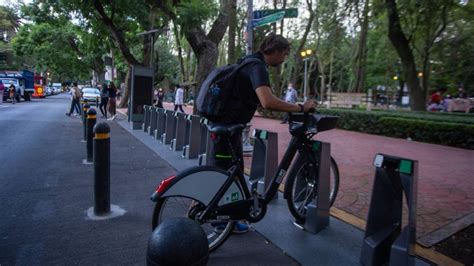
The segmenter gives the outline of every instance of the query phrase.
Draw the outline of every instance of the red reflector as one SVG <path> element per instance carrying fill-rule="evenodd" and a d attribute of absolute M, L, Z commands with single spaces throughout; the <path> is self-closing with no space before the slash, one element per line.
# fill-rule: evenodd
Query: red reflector
<path fill-rule="evenodd" d="M 174 175 L 172 176 L 170 176 L 161 181 L 160 185 L 157 187 L 156 191 L 157 193 L 161 193 L 166 190 L 166 189 L 172 181 L 176 176 Z"/>
<path fill-rule="evenodd" d="M 218 136 L 216 133 L 211 133 L 210 136 L 211 140 L 217 140 Z"/>

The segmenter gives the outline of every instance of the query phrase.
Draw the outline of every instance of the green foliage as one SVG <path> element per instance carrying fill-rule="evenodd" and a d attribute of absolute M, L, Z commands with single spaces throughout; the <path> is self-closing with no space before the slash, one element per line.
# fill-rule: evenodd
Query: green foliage
<path fill-rule="evenodd" d="M 372 134 L 401 138 L 410 138 L 413 140 L 444 145 L 470 149 L 474 149 L 474 117 L 469 115 L 461 114 L 452 114 L 417 112 L 372 111 L 370 112 L 358 110 L 334 109 L 320 109 L 321 113 L 335 115 L 339 116 L 338 128 Z"/>
<path fill-rule="evenodd" d="M 389 117 L 384 117 L 378 120 L 378 126 L 382 128 L 381 133 L 386 136 L 401 138 L 410 138 L 415 141 L 419 141 L 469 149 L 474 150 L 474 124 L 466 124 L 420 120 Z"/>
<path fill-rule="evenodd" d="M 425 142 L 468 149 L 474 149 L 474 116 L 469 114 L 453 113 L 402 112 L 394 111 L 370 111 L 346 109 L 319 109 L 320 113 L 339 117 L 337 128 L 352 131 L 356 131 L 371 134 L 400 138 L 409 138 L 415 141 Z M 272 112 L 267 110 L 259 109 L 260 113 L 267 117 L 280 119 L 280 113 Z"/>
<path fill-rule="evenodd" d="M 218 8 L 215 1 L 206 1 L 188 0 L 184 0 L 179 3 L 176 9 L 178 16 L 177 22 L 181 25 L 184 29 L 189 28 L 195 25 L 200 25 L 205 24 L 206 20 L 217 14 Z"/>

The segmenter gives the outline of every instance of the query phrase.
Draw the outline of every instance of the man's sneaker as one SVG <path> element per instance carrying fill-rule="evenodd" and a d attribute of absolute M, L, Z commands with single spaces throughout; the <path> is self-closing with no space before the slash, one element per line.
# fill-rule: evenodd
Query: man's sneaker
<path fill-rule="evenodd" d="M 218 234 L 220 234 L 225 230 L 227 223 L 211 223 L 211 226 L 215 227 L 214 228 L 214 232 Z"/>
<path fill-rule="evenodd" d="M 234 224 L 233 231 L 231 231 L 235 234 L 241 234 L 245 233 L 249 231 L 249 226 L 247 224 L 240 222 L 235 222 Z"/>

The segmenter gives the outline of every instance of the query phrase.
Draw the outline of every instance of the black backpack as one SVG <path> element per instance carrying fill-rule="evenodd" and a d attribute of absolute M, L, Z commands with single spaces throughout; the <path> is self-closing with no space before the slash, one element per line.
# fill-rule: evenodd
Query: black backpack
<path fill-rule="evenodd" d="M 214 69 L 205 79 L 200 88 L 196 101 L 196 107 L 199 113 L 203 116 L 214 122 L 222 122 L 229 110 L 230 110 L 236 105 L 232 103 L 232 98 L 239 96 L 239 88 L 237 88 L 235 79 L 239 69 L 250 63 L 263 63 L 263 61 L 256 58 L 247 58 L 238 64 L 232 64 Z"/>

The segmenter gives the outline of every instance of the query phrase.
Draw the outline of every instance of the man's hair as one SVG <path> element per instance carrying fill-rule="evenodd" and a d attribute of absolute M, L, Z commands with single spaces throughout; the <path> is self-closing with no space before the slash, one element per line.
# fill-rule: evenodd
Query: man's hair
<path fill-rule="evenodd" d="M 286 51 L 290 49 L 290 45 L 287 39 L 280 35 L 274 34 L 272 33 L 264 38 L 261 44 L 260 43 L 259 51 L 264 54 L 267 55 L 271 54 L 277 51 L 280 52 Z"/>

